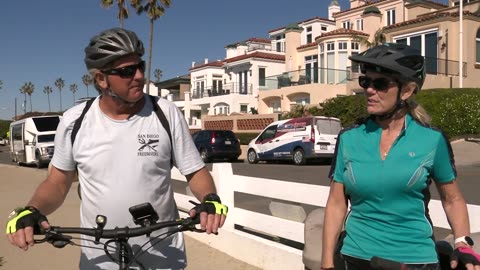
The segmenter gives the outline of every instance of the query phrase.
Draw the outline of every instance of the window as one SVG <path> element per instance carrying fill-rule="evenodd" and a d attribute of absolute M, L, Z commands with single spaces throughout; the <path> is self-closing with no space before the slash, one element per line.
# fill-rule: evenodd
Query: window
<path fill-rule="evenodd" d="M 281 108 L 280 101 L 271 101 L 270 104 L 271 109 L 272 107 L 272 111 L 273 113 L 280 112 L 281 112 Z"/>
<path fill-rule="evenodd" d="M 218 113 L 219 114 L 223 114 L 228 115 L 230 112 L 230 108 L 228 104 L 222 103 L 220 103 L 214 106 L 214 115 L 217 115 L 217 111 Z"/>
<path fill-rule="evenodd" d="M 323 25 L 321 27 L 321 31 L 327 31 L 327 26 Z"/>
<path fill-rule="evenodd" d="M 305 76 L 303 79 L 301 74 L 300 76 L 299 81 L 299 85 L 300 84 L 300 80 L 302 81 L 301 84 L 305 84 L 313 82 L 317 83 L 318 81 L 318 55 L 312 55 L 310 56 L 306 56 L 305 59 Z"/>
<path fill-rule="evenodd" d="M 243 113 L 247 113 L 248 111 L 248 105 L 244 104 L 241 104 L 240 107 L 240 112 Z"/>
<path fill-rule="evenodd" d="M 409 36 L 404 36 L 397 38 L 394 37 L 394 41 L 397 43 L 406 44 L 421 51 L 421 52 L 425 57 L 426 66 L 425 64 L 427 74 L 437 74 L 438 72 L 438 36 L 436 28 L 435 30 L 429 30 L 427 31 L 414 33 Z"/>
<path fill-rule="evenodd" d="M 342 27 L 346 29 L 351 29 L 352 26 L 350 21 L 345 21 L 343 22 L 342 23 Z"/>
<path fill-rule="evenodd" d="M 480 29 L 477 30 L 476 39 L 476 63 L 479 64 L 480 64 Z"/>
<path fill-rule="evenodd" d="M 327 83 L 332 84 L 336 83 L 335 82 L 335 43 L 333 42 L 329 42 L 331 43 L 327 43 Z"/>
<path fill-rule="evenodd" d="M 334 42 L 330 42 L 328 43 L 327 44 L 327 51 L 334 51 L 335 49 L 335 44 Z"/>
<path fill-rule="evenodd" d="M 474 0 L 463 0 L 463 5 L 464 5 L 473 1 Z M 460 3 L 459 2 L 461 1 L 457 0 L 454 2 L 454 6 L 459 6 Z"/>
<path fill-rule="evenodd" d="M 303 97 L 299 97 L 295 98 L 295 103 L 299 105 L 305 105 L 310 104 L 310 97 L 308 96 L 301 96 Z"/>
<path fill-rule="evenodd" d="M 347 42 L 345 41 L 340 41 L 338 42 L 339 50 L 346 50 L 348 49 Z"/>
<path fill-rule="evenodd" d="M 357 42 L 351 42 L 351 50 L 354 51 L 358 51 L 359 49 L 359 43 Z"/>
<path fill-rule="evenodd" d="M 37 118 L 33 118 L 33 121 L 35 125 L 37 130 L 41 132 L 50 131 L 55 131 L 57 128 L 60 118 L 57 116 L 52 116 L 50 117 L 45 117 Z"/>
<path fill-rule="evenodd" d="M 363 31 L 363 19 L 357 19 L 356 22 L 356 30 Z"/>
<path fill-rule="evenodd" d="M 259 83 L 258 81 L 259 86 L 266 86 L 266 68 L 262 67 L 258 69 L 259 77 Z"/>
<path fill-rule="evenodd" d="M 223 89 L 222 85 L 223 83 L 221 79 L 215 79 L 215 77 L 212 81 L 212 92 L 215 93 L 220 93 L 222 90 Z"/>
<path fill-rule="evenodd" d="M 391 9 L 386 11 L 387 18 L 386 23 L 387 27 L 389 25 L 395 24 L 396 23 L 395 16 L 395 9 Z"/>
<path fill-rule="evenodd" d="M 275 39 L 275 47 L 277 52 L 284 52 L 285 50 L 285 36 L 283 35 L 277 35 Z"/>
<path fill-rule="evenodd" d="M 258 141 L 261 141 L 272 138 L 275 136 L 277 130 L 277 126 L 276 125 L 268 127 L 260 136 L 259 135 Z"/>
<path fill-rule="evenodd" d="M 307 27 L 306 31 L 307 33 L 306 38 L 306 42 L 307 44 L 312 42 L 312 27 L 310 26 L 311 27 Z"/>
<path fill-rule="evenodd" d="M 357 42 L 351 42 L 351 56 L 355 56 L 355 55 L 359 54 L 359 43 Z M 360 73 L 360 65 L 356 62 L 351 61 L 351 71 L 355 73 Z"/>

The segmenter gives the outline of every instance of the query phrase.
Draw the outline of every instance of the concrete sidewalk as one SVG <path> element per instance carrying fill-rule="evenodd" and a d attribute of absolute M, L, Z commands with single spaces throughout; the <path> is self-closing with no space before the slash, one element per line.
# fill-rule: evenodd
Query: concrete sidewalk
<path fill-rule="evenodd" d="M 78 268 L 80 248 L 71 246 L 60 249 L 55 248 L 48 244 L 41 244 L 36 246 L 25 252 L 10 245 L 4 231 L 4 226 L 0 235 L 0 257 L 3 257 L 4 265 L 0 268 L 3 270 L 27 270 L 32 269 L 73 270 Z M 14 208 L 27 202 L 37 186 L 46 177 L 47 171 L 23 167 L 4 165 L 0 164 L 0 197 L 2 202 L 0 205 L 0 224 L 6 225 L 8 213 Z M 223 253 L 187 236 L 186 237 L 187 257 L 190 266 L 186 269 L 214 270 L 221 269 L 244 270 L 257 270 L 258 268 L 249 265 Z M 53 214 L 48 217 L 51 225 L 72 226 L 79 226 L 79 200 L 76 191 L 77 185 L 74 184 L 70 192 L 63 205 Z M 221 235 L 216 236 L 212 235 L 212 237 L 221 237 Z"/>
<path fill-rule="evenodd" d="M 472 138 L 468 139 L 464 139 L 452 142 L 451 144 L 454 155 L 456 166 L 480 166 L 480 138 Z"/>
<path fill-rule="evenodd" d="M 36 246 L 27 252 L 21 250 L 10 245 L 3 231 L 0 235 L 0 255 L 5 262 L 0 270 L 54 269 L 70 270 L 78 269 L 79 248 L 70 246 L 63 249 L 58 249 L 46 244 Z M 2 202 L 0 206 L 0 224 L 4 225 L 9 212 L 16 207 L 27 202 L 36 187 L 46 176 L 47 170 L 5 165 L 0 164 L 0 197 Z M 238 270 L 254 270 L 259 269 L 238 260 L 191 238 L 186 235 L 187 255 L 190 266 L 186 269 L 213 270 L 221 269 Z M 50 223 L 65 226 L 79 226 L 79 200 L 76 193 L 76 183 L 61 208 L 49 217 Z M 480 140 L 462 140 L 451 143 L 457 166 L 480 166 Z M 221 235 L 212 237 L 221 237 Z"/>

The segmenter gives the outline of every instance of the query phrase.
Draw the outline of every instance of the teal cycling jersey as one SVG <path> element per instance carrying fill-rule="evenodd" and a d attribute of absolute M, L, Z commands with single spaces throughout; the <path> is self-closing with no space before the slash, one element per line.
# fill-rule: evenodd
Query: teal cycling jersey
<path fill-rule="evenodd" d="M 450 144 L 441 131 L 422 125 L 407 114 L 403 130 L 392 145 L 388 154 L 383 161 L 380 152 L 380 143 L 382 128 L 371 119 L 367 119 L 364 123 L 342 131 L 338 138 L 335 156 L 330 173 L 331 179 L 344 185 L 346 195 L 350 202 L 350 209 L 345 222 L 346 235 L 341 250 L 342 254 L 369 260 L 373 255 L 406 263 L 433 263 L 438 261 L 434 242 L 432 222 L 428 214 L 428 203 L 430 199 L 429 187 L 432 181 L 447 183 L 457 178 Z"/>

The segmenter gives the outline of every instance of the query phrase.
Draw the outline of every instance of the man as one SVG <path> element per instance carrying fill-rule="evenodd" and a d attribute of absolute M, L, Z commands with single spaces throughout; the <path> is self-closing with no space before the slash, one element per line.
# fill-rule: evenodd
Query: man
<path fill-rule="evenodd" d="M 113 27 L 92 38 L 85 50 L 85 63 L 94 80 L 94 85 L 100 94 L 87 109 L 85 103 L 76 106 L 66 112 L 58 127 L 55 142 L 55 151 L 49 176 L 37 189 L 25 208 L 15 212 L 7 227 L 8 240 L 14 245 L 26 250 L 33 245 L 32 227 L 21 224 L 34 224 L 40 221 L 43 228 L 50 227 L 43 215 L 48 215 L 61 206 L 78 171 L 78 178 L 81 185 L 81 226 L 89 228 L 96 227 L 95 218 L 99 213 L 108 217 L 107 228 L 135 226 L 128 211 L 129 207 L 145 202 L 150 202 L 160 217 L 159 221 L 174 220 L 178 215 L 171 184 L 171 165 L 175 165 L 186 177 L 191 191 L 201 202 L 209 201 L 208 213 L 204 211 L 200 214 L 202 228 L 208 233 L 215 233 L 224 223 L 226 216 L 226 207 L 221 204 L 211 176 L 197 152 L 182 114 L 174 104 L 163 99 L 155 100 L 168 123 L 168 128 L 164 127 L 155 112 L 156 105 L 151 98 L 143 93 L 145 64 L 141 57 L 144 52 L 143 44 L 132 31 Z M 186 265 L 183 236 L 175 234 L 150 249 L 137 260 L 148 269 L 183 269 Z M 95 245 L 84 239 L 80 264 L 80 269 L 118 269 L 118 265 L 111 261 L 102 250 L 87 248 Z M 151 238 L 143 237 L 130 238 L 129 242 L 135 252 Z M 74 127 L 81 117 L 80 127 Z M 192 209 L 189 214 L 194 215 L 196 211 Z"/>

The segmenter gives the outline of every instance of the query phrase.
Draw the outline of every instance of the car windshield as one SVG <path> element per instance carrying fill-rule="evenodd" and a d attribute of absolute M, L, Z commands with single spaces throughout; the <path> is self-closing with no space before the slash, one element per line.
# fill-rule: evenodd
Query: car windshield
<path fill-rule="evenodd" d="M 318 130 L 320 134 L 328 134 L 335 135 L 337 134 L 342 130 L 340 121 L 331 119 L 318 119 L 316 123 L 317 127 Z"/>

